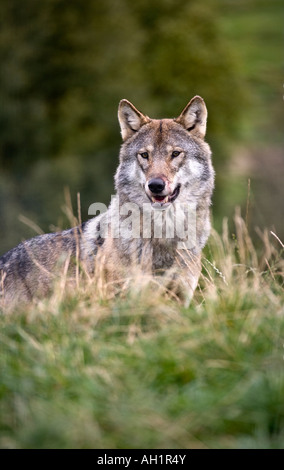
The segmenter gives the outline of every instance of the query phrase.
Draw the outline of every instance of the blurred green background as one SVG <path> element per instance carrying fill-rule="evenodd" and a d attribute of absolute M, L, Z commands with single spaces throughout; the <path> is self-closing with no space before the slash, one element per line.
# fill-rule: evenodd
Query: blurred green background
<path fill-rule="evenodd" d="M 118 161 L 118 152 L 121 141 L 117 117 L 119 99 L 126 98 L 151 117 L 176 117 L 190 99 L 197 93 L 205 99 L 209 114 L 207 140 L 213 149 L 213 160 L 217 175 L 213 207 L 214 226 L 218 229 L 224 216 L 232 218 L 235 205 L 240 205 L 253 234 L 255 226 L 266 227 L 276 231 L 279 237 L 284 237 L 283 211 L 284 187 L 283 182 L 284 168 L 282 126 L 283 121 L 282 42 L 283 7 L 281 0 L 202 0 L 105 0 L 101 2 L 90 0 L 1 0 L 0 75 L 0 255 L 23 239 L 36 235 L 35 231 L 23 222 L 21 216 L 28 218 L 45 231 L 69 227 L 69 222 L 64 212 L 64 188 L 69 187 L 75 214 L 77 210 L 77 192 L 81 194 L 82 219 L 86 220 L 89 205 L 97 201 L 108 203 L 113 192 L 113 177 Z"/>

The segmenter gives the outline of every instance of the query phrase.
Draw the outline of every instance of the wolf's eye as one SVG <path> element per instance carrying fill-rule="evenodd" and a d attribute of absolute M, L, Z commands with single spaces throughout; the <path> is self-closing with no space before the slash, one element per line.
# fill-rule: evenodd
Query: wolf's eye
<path fill-rule="evenodd" d="M 181 152 L 179 151 L 173 151 L 172 154 L 172 158 L 175 158 L 179 156 Z"/>
<path fill-rule="evenodd" d="M 149 156 L 148 152 L 142 152 L 141 154 L 140 152 L 140 156 L 145 159 L 148 159 Z"/>

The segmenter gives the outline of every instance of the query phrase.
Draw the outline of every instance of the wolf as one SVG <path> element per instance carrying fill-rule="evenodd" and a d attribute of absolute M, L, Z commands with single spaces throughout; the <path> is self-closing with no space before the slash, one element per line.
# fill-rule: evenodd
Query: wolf
<path fill-rule="evenodd" d="M 121 146 L 118 168 L 115 175 L 116 192 L 107 210 L 77 227 L 59 232 L 37 236 L 21 243 L 0 258 L 0 286 L 3 305 L 11 305 L 17 302 L 30 301 L 34 298 L 48 295 L 52 290 L 56 278 L 67 272 L 73 278 L 80 264 L 88 274 L 94 274 L 98 268 L 110 285 L 128 276 L 136 267 L 163 282 L 167 290 L 187 305 L 196 289 L 201 271 L 201 253 L 210 233 L 210 208 L 214 182 L 214 170 L 212 164 L 210 147 L 205 141 L 207 110 L 204 100 L 199 96 L 194 96 L 177 118 L 169 119 L 152 119 L 138 110 L 132 103 L 125 99 L 119 101 L 118 116 L 123 142 Z M 174 230 L 167 236 L 168 221 L 174 226 L 183 221 L 183 230 Z M 189 207 L 191 216 L 187 216 Z M 190 230 L 193 236 L 189 237 Z"/>

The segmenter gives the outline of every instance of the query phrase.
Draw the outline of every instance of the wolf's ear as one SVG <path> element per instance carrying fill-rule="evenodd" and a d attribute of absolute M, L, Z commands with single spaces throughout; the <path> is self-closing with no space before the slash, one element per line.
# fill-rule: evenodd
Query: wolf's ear
<path fill-rule="evenodd" d="M 124 99 L 120 101 L 118 111 L 118 118 L 121 130 L 121 134 L 124 141 L 131 137 L 134 133 L 138 131 L 142 126 L 148 122 L 150 122 L 151 119 L 139 112 L 128 100 Z"/>
<path fill-rule="evenodd" d="M 193 134 L 199 137 L 204 138 L 206 131 L 207 113 L 207 109 L 204 100 L 199 96 L 194 96 L 182 112 L 180 116 L 175 120 Z"/>

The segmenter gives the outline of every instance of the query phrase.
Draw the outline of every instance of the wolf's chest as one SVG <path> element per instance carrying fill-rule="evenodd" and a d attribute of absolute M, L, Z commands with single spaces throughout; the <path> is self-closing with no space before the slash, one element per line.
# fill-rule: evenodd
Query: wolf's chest
<path fill-rule="evenodd" d="M 157 270 L 168 269 L 174 264 L 176 256 L 176 244 L 167 240 L 161 239 L 150 239 L 146 240 L 141 238 L 132 240 L 128 245 L 128 253 L 132 259 L 135 258 L 136 253 L 136 259 L 140 265 L 148 270 L 157 271 Z M 132 261 L 129 259 L 130 263 Z"/>
<path fill-rule="evenodd" d="M 155 270 L 164 269 L 169 269 L 173 264 L 175 260 L 176 255 L 176 251 L 172 244 L 156 241 L 157 242 L 153 243 L 152 250 L 152 270 L 157 271 Z"/>

